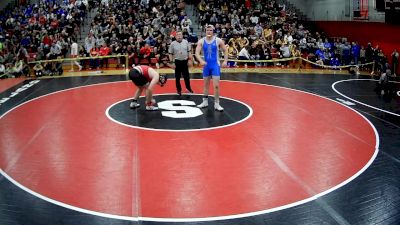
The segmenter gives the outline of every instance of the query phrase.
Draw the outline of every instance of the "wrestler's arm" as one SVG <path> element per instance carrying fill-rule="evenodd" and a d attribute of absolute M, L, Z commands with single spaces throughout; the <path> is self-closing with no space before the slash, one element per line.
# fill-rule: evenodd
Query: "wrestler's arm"
<path fill-rule="evenodd" d="M 195 52 L 196 59 L 199 61 L 200 65 L 204 65 L 207 63 L 201 58 L 200 54 L 203 44 L 203 39 L 200 39 L 197 44 Z"/>

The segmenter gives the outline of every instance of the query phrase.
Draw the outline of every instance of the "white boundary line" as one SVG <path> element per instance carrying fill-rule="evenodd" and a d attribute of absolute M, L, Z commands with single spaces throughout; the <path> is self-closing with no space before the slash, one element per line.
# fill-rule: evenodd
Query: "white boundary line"
<path fill-rule="evenodd" d="M 343 97 L 355 102 L 361 105 L 363 105 L 370 108 L 383 112 L 396 116 L 400 116 L 400 115 L 389 111 L 378 108 L 374 106 L 370 105 L 367 104 L 356 100 L 347 96 L 340 92 L 335 88 L 336 84 L 344 82 L 353 81 L 375 81 L 376 83 L 376 80 L 372 79 L 348 79 L 346 80 L 341 80 L 336 82 L 332 84 L 332 88 L 335 92 Z M 399 82 L 395 82 L 393 83 L 397 83 Z"/>
<path fill-rule="evenodd" d="M 0 170 L 0 174 L 6 178 L 8 180 L 18 187 L 32 195 L 46 201 L 65 208 L 80 212 L 87 214 L 103 217 L 115 219 L 126 220 L 132 220 L 132 217 L 120 216 L 110 214 L 102 213 L 77 207 L 49 198 L 31 190 L 13 179 L 7 173 L 1 169 Z M 136 221 L 138 220 L 134 220 L 132 221 Z"/>
<path fill-rule="evenodd" d="M 108 214 L 85 209 L 66 204 L 49 198 L 33 191 L 19 183 L 9 176 L 0 168 L 0 172 L 3 176 L 15 185 L 25 191 L 33 195 L 46 201 L 62 207 L 87 214 L 108 218 L 133 221 L 143 221 L 166 222 L 197 222 L 206 221 L 227 220 L 247 217 L 265 214 L 297 206 L 314 200 L 336 190 L 352 181 L 366 170 L 372 163 L 375 159 L 379 151 L 379 136 L 375 127 L 365 116 L 348 106 L 333 100 L 326 97 L 303 91 L 290 88 L 277 86 L 273 85 L 253 83 L 249 82 L 238 81 L 220 80 L 224 82 L 232 82 L 257 85 L 268 86 L 290 90 L 304 93 L 316 96 L 333 102 L 349 109 L 356 113 L 369 123 L 374 132 L 376 141 L 375 151 L 372 157 L 362 169 L 352 176 L 341 183 L 325 191 L 300 201 L 270 209 L 247 213 L 225 216 L 197 218 L 166 218 L 144 217 L 131 217 Z M 11 109 L 1 116 L 0 119 L 9 112 L 20 106 L 36 99 L 63 91 L 97 85 L 101 85 L 120 82 L 129 82 L 127 81 L 117 81 L 84 86 L 67 89 L 44 95 L 23 103 Z"/>
<path fill-rule="evenodd" d="M 126 124 L 114 119 L 114 118 L 109 115 L 109 111 L 113 106 L 125 101 L 130 100 L 133 98 L 124 99 L 115 103 L 111 105 L 106 109 L 105 114 L 111 121 L 123 126 L 140 129 L 144 130 L 157 131 L 178 132 L 187 132 L 196 131 L 211 130 L 223 128 L 227 127 L 232 126 L 245 121 L 251 117 L 253 113 L 253 111 L 251 107 L 245 103 L 231 98 L 219 96 L 222 98 L 237 102 L 245 106 L 249 109 L 249 114 L 244 118 L 236 122 L 225 125 L 207 128 L 192 129 L 182 130 L 162 129 L 150 128 L 137 126 Z M 154 95 L 154 97 L 164 95 L 173 95 L 169 93 L 165 93 L 167 94 L 162 94 Z M 200 94 L 189 94 L 192 95 L 202 95 Z"/>

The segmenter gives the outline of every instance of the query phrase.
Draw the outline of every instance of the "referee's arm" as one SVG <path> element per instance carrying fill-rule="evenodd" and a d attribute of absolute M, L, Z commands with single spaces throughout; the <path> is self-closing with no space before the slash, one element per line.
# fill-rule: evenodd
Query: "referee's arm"
<path fill-rule="evenodd" d="M 169 47 L 168 53 L 170 53 L 168 55 L 170 63 L 174 63 L 174 59 L 173 48 L 173 43 L 171 43 Z"/>
<path fill-rule="evenodd" d="M 173 43 L 171 43 L 169 47 L 168 54 L 169 59 L 170 63 L 169 61 L 168 66 L 172 68 L 173 69 L 175 69 L 175 64 L 174 59 L 175 61 L 173 51 Z"/>
<path fill-rule="evenodd" d="M 168 57 L 169 55 L 169 59 L 170 63 L 174 63 L 174 57 L 172 53 L 169 53 Z"/>

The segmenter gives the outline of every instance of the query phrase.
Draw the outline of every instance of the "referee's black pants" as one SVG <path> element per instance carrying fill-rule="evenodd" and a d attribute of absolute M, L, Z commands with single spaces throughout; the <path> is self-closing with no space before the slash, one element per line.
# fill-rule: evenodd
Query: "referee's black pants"
<path fill-rule="evenodd" d="M 191 92 L 192 92 L 192 90 L 190 84 L 190 80 L 188 64 L 188 60 L 175 60 L 175 70 L 176 86 L 177 92 L 180 94 L 182 90 L 181 86 L 180 81 L 181 76 L 183 76 L 185 83 L 186 89 Z"/>

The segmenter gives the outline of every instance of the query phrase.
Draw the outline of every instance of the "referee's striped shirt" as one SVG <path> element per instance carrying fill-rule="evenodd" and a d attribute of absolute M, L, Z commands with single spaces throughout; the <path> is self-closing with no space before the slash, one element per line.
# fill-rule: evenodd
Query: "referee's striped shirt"
<path fill-rule="evenodd" d="M 184 39 L 183 38 L 181 42 L 177 42 L 176 40 L 171 43 L 169 47 L 169 53 L 173 55 L 175 60 L 187 60 L 190 54 L 191 50 L 191 46 L 188 42 L 188 41 Z"/>

